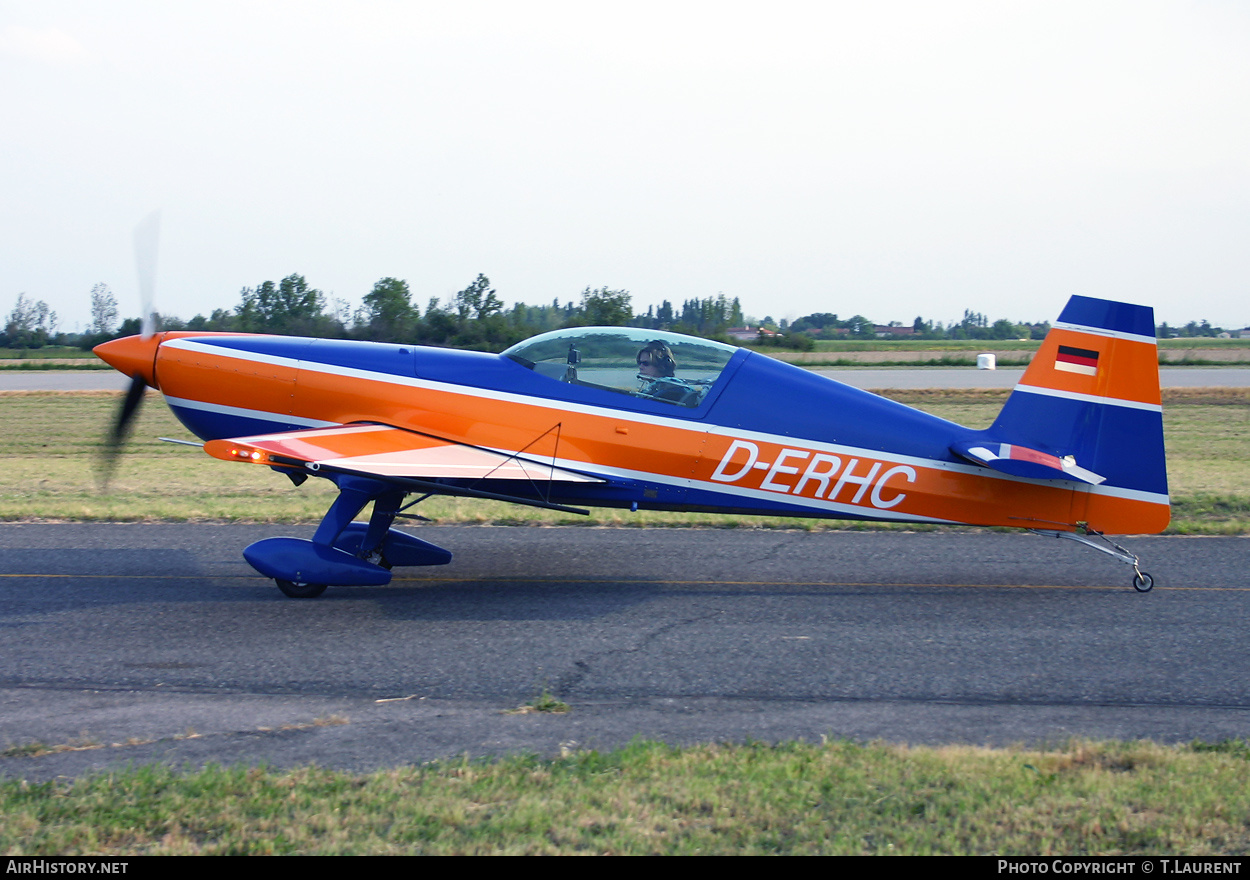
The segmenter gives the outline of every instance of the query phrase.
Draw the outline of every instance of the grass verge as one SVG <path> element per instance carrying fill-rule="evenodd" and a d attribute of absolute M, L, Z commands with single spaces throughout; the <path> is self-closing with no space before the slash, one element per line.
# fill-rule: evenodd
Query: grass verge
<path fill-rule="evenodd" d="M 33 784 L 12 780 L 0 782 L 0 850 L 10 855 L 277 854 L 756 854 L 1232 855 L 1250 852 L 1250 789 L 1244 784 L 1250 747 L 1245 741 L 1193 746 L 1074 742 L 1046 749 L 927 748 L 845 742 L 679 746 L 640 741 L 612 752 L 573 751 L 551 761 L 521 755 L 495 761 L 457 760 L 356 775 L 308 767 L 290 771 L 213 767 L 187 774 L 152 765 L 78 780 Z"/>

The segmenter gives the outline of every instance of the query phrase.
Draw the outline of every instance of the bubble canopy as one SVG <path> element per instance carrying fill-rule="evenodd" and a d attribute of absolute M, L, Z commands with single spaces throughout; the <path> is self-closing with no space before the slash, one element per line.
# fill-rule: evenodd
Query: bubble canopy
<path fill-rule="evenodd" d="M 738 348 L 724 344 L 668 332 L 624 327 L 576 327 L 545 333 L 509 347 L 503 354 L 524 366 L 557 381 L 591 386 L 688 407 L 697 407 Z M 674 363 L 673 375 L 657 378 L 640 376 L 637 359 L 642 350 L 658 342 L 668 349 Z"/>

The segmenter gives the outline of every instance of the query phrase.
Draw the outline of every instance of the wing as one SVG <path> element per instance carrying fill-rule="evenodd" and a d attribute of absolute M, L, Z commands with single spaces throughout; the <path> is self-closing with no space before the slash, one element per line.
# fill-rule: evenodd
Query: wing
<path fill-rule="evenodd" d="M 209 441 L 203 445 L 206 452 L 222 460 L 251 462 L 302 473 L 334 472 L 368 476 L 415 490 L 446 494 L 482 497 L 579 512 L 584 511 L 526 498 L 473 489 L 465 484 L 476 480 L 509 481 L 537 488 L 539 496 L 550 497 L 540 487 L 546 483 L 602 483 L 606 480 L 512 453 L 486 449 L 384 425 L 354 424 L 330 428 L 316 428 L 262 435 Z M 455 484 L 432 482 L 453 479 Z"/>

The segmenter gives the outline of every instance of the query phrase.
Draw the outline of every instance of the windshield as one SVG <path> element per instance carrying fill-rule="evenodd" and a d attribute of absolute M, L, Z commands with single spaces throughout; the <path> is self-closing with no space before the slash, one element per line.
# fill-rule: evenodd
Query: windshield
<path fill-rule="evenodd" d="M 598 388 L 686 407 L 697 407 L 737 349 L 723 344 L 661 331 L 616 327 L 567 328 L 540 335 L 508 348 L 503 354 L 540 374 L 557 381 Z"/>

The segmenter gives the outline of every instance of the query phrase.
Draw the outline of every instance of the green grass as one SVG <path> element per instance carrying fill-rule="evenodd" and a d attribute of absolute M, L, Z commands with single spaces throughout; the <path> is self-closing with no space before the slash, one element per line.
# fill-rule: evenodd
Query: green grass
<path fill-rule="evenodd" d="M 84 360 L 97 360 L 92 352 L 74 346 L 45 346 L 40 348 L 30 349 L 20 349 L 0 347 L 0 361 L 28 359 L 70 358 Z"/>
<path fill-rule="evenodd" d="M 1070 743 L 1050 749 L 921 748 L 844 742 L 692 746 L 681 748 L 641 741 L 610 752 L 572 751 L 552 761 L 519 755 L 495 761 L 456 760 L 358 775 L 308 767 L 290 771 L 237 767 L 178 773 L 155 765 L 75 780 L 40 784 L 0 781 L 0 850 L 10 855 L 263 854 L 738 854 L 1245 855 L 1250 849 L 1250 787 L 1246 787 L 1247 742 L 1172 747 L 1149 743 Z"/>
<path fill-rule="evenodd" d="M 808 367 L 965 367 L 975 365 L 978 353 L 995 352 L 999 367 L 1018 367 L 1027 365 L 1041 343 L 1037 340 L 817 340 L 813 351 L 797 352 L 765 347 L 753 349 L 778 359 Z M 1159 362 L 1171 366 L 1237 366 L 1250 364 L 1250 339 L 1177 338 L 1159 341 Z"/>
<path fill-rule="evenodd" d="M 95 473 L 105 431 L 113 417 L 121 394 L 112 392 L 13 392 L 0 395 L 0 418 L 9 429 L 0 454 L 5 490 L 0 497 L 0 520 L 319 522 L 336 494 L 327 480 L 310 480 L 297 489 L 286 478 L 266 468 L 220 462 L 191 447 L 160 443 L 157 436 L 192 439 L 156 394 L 150 393 L 106 492 L 100 490 Z M 1165 392 L 1165 429 L 1174 517 L 1170 532 L 1185 534 L 1250 534 L 1250 392 L 1245 389 L 1176 389 Z M 747 528 L 854 529 L 890 527 L 881 525 L 772 517 L 595 509 L 589 517 L 473 499 L 434 498 L 417 508 L 421 514 L 439 522 L 548 525 L 554 524 Z M 989 426 L 1000 408 L 1007 390 L 889 391 L 892 398 L 975 429 Z"/>
<path fill-rule="evenodd" d="M 1243 350 L 1250 356 L 1250 339 L 1224 339 L 1212 337 L 1176 337 L 1163 340 L 1157 340 L 1157 344 L 1160 348 L 1167 349 L 1237 350 Z"/>
<path fill-rule="evenodd" d="M 113 369 L 106 364 L 98 360 L 88 361 L 84 360 L 44 361 L 11 360 L 0 360 L 0 371 L 50 371 L 73 370 L 77 371 L 88 370 L 108 370 Z"/>
<path fill-rule="evenodd" d="M 20 349 L 0 348 L 0 371 L 9 370 L 27 370 L 38 371 L 53 370 L 112 369 L 90 352 L 75 347 L 55 346 L 48 346 L 38 349 Z"/>
<path fill-rule="evenodd" d="M 549 686 L 543 686 L 534 698 L 516 709 L 508 710 L 507 714 L 531 714 L 535 713 L 558 714 L 565 714 L 571 711 L 571 707 L 552 693 Z"/>

